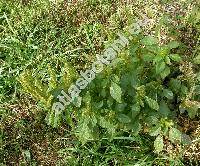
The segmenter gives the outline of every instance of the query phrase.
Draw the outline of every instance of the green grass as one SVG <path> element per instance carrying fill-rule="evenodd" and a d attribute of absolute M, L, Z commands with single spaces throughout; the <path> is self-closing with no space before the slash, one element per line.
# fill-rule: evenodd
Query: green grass
<path fill-rule="evenodd" d="M 172 156 L 166 152 L 159 155 L 155 154 L 153 144 L 154 139 L 144 133 L 137 136 L 133 136 L 128 133 L 122 137 L 116 137 L 113 141 L 106 138 L 89 142 L 83 145 L 78 141 L 73 130 L 65 123 L 56 129 L 46 124 L 46 112 L 30 95 L 25 93 L 18 80 L 21 73 L 28 69 L 32 69 L 37 76 L 44 82 L 47 82 L 48 78 L 46 70 L 48 63 L 60 71 L 63 71 L 59 67 L 62 62 L 69 62 L 78 71 L 89 67 L 96 58 L 95 54 L 99 54 L 116 38 L 116 33 L 132 23 L 133 19 L 140 17 L 145 14 L 144 9 L 147 9 L 147 15 L 155 20 L 159 18 L 158 14 L 160 9 L 156 12 L 153 11 L 153 5 L 158 8 L 162 4 L 154 4 L 153 0 L 145 4 L 139 0 L 135 1 L 130 4 L 118 0 L 114 2 L 110 0 L 88 0 L 83 3 L 79 2 L 68 3 L 64 1 L 55 4 L 47 0 L 26 0 L 18 1 L 10 0 L 6 1 L 0 0 L 0 93 L 1 141 L 0 164 L 5 165 L 87 165 L 103 165 L 126 165 L 145 166 L 150 165 L 184 165 L 185 161 L 182 155 Z"/>

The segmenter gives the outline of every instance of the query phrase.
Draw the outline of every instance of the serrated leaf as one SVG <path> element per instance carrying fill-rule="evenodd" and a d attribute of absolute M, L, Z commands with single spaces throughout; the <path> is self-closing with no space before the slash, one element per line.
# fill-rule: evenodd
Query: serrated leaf
<path fill-rule="evenodd" d="M 88 125 L 88 122 L 90 121 L 84 120 L 78 125 L 78 128 L 76 130 L 76 134 L 79 139 L 83 145 L 84 144 L 89 140 L 94 138 L 93 137 L 91 130 Z"/>
<path fill-rule="evenodd" d="M 97 110 L 98 109 L 102 108 L 104 104 L 103 100 L 99 102 L 94 104 L 94 106 Z"/>
<path fill-rule="evenodd" d="M 182 133 L 177 129 L 175 128 L 171 128 L 169 132 L 169 137 L 170 141 L 172 141 L 174 143 L 177 141 L 181 142 Z"/>
<path fill-rule="evenodd" d="M 139 104 L 134 104 L 136 105 L 133 105 L 131 109 L 132 119 L 135 119 L 136 117 L 140 112 L 140 108 Z"/>
<path fill-rule="evenodd" d="M 200 106 L 197 105 L 199 104 L 190 104 L 192 105 L 188 106 L 186 110 L 187 110 L 188 114 L 191 119 L 195 118 L 195 117 L 197 114 L 198 110 L 200 107 Z"/>
<path fill-rule="evenodd" d="M 145 98 L 147 103 L 149 106 L 151 108 L 155 110 L 159 110 L 159 106 L 158 102 L 153 99 L 150 98 L 146 96 Z"/>
<path fill-rule="evenodd" d="M 171 49 L 172 49 L 176 48 L 180 46 L 180 43 L 176 41 L 170 41 L 172 42 L 168 43 L 168 47 Z"/>
<path fill-rule="evenodd" d="M 184 85 L 181 85 L 180 91 L 182 92 L 179 94 L 186 95 L 187 95 L 189 90 L 187 89 L 189 88 Z"/>
<path fill-rule="evenodd" d="M 119 114 L 118 116 L 118 120 L 122 123 L 130 123 L 131 121 L 131 120 L 127 115 L 123 114 Z"/>
<path fill-rule="evenodd" d="M 138 135 L 138 134 L 142 128 L 142 127 L 140 123 L 139 119 L 135 120 L 134 122 L 131 122 L 133 123 L 128 126 L 132 131 L 133 136 L 134 135 Z"/>
<path fill-rule="evenodd" d="M 114 82 L 111 82 L 110 93 L 113 98 L 118 102 L 121 103 L 121 99 L 122 91 L 120 86 Z"/>
<path fill-rule="evenodd" d="M 145 119 L 145 123 L 146 123 L 150 126 L 157 124 L 159 122 L 157 117 L 153 116 L 149 116 Z"/>
<path fill-rule="evenodd" d="M 155 55 L 151 53 L 148 53 L 143 55 L 143 60 L 147 62 L 153 61 L 153 60 L 155 56 Z"/>
<path fill-rule="evenodd" d="M 178 62 L 182 61 L 182 59 L 180 55 L 178 54 L 170 54 L 169 57 L 174 61 Z"/>
<path fill-rule="evenodd" d="M 105 119 L 104 117 L 100 117 L 99 120 L 99 125 L 103 128 L 109 128 L 111 126 L 110 122 Z"/>
<path fill-rule="evenodd" d="M 155 139 L 154 144 L 155 152 L 158 153 L 162 151 L 164 146 L 163 139 L 163 138 L 160 134 L 158 137 L 157 135 L 156 141 Z"/>
<path fill-rule="evenodd" d="M 97 123 L 97 119 L 95 115 L 93 114 L 91 115 L 90 116 L 88 119 L 90 122 L 90 126 L 95 127 Z"/>
<path fill-rule="evenodd" d="M 170 52 L 169 48 L 165 46 L 161 46 L 159 49 L 159 51 L 157 53 L 158 56 L 162 57 L 166 57 Z"/>
<path fill-rule="evenodd" d="M 129 50 L 131 56 L 134 56 L 135 54 L 135 53 L 139 47 L 139 44 L 133 44 L 130 46 L 130 50 L 129 48 L 130 52 Z"/>
<path fill-rule="evenodd" d="M 160 61 L 162 62 L 158 62 L 156 65 L 156 74 L 160 74 L 165 68 L 166 66 L 164 61 Z"/>
<path fill-rule="evenodd" d="M 169 72 L 171 72 L 169 67 L 167 65 L 166 67 L 160 74 L 161 78 L 164 79 L 171 73 Z"/>
<path fill-rule="evenodd" d="M 141 44 L 146 45 L 153 45 L 158 43 L 158 40 L 155 38 L 151 36 L 147 36 L 145 37 L 141 40 Z"/>
<path fill-rule="evenodd" d="M 108 120 L 110 119 L 104 119 L 106 118 L 101 116 L 99 119 L 99 125 L 103 128 L 107 129 L 107 131 L 110 137 L 112 138 L 114 136 L 115 132 L 116 129 L 114 128 L 116 128 L 114 124 L 110 121 Z"/>
<path fill-rule="evenodd" d="M 113 103 L 114 103 L 114 99 L 111 97 L 110 96 L 107 100 L 107 103 L 108 107 L 112 107 Z"/>
<path fill-rule="evenodd" d="M 186 144 L 188 145 L 192 143 L 192 140 L 189 135 L 183 133 L 181 137 L 181 143 Z"/>
<path fill-rule="evenodd" d="M 180 90 L 181 86 L 181 81 L 177 79 L 171 79 L 170 82 L 170 86 L 173 91 L 178 92 Z"/>
<path fill-rule="evenodd" d="M 145 47 L 149 52 L 156 54 L 159 52 L 160 48 L 158 44 L 154 45 L 150 45 Z"/>
<path fill-rule="evenodd" d="M 163 95 L 167 98 L 169 99 L 173 99 L 173 92 L 172 91 L 168 89 L 164 89 L 163 91 Z"/>
<path fill-rule="evenodd" d="M 167 104 L 163 101 L 160 103 L 159 111 L 162 116 L 166 117 L 170 114 L 170 110 Z"/>
<path fill-rule="evenodd" d="M 122 103 L 120 104 L 116 104 L 115 109 L 116 111 L 120 112 L 124 111 L 125 107 L 126 109 L 127 104 L 126 103 Z"/>
<path fill-rule="evenodd" d="M 106 97 L 106 89 L 105 88 L 101 90 L 100 94 L 102 97 Z"/>
<path fill-rule="evenodd" d="M 153 60 L 153 64 L 156 64 L 162 61 L 163 59 L 164 58 L 160 56 L 156 56 Z"/>
<path fill-rule="evenodd" d="M 158 126 L 151 127 L 149 133 L 150 136 L 156 136 L 160 134 L 161 133 L 161 129 L 160 125 L 156 125 Z"/>
<path fill-rule="evenodd" d="M 102 88 L 106 88 L 109 81 L 107 80 L 109 79 L 103 79 L 102 78 L 101 83 Z"/>

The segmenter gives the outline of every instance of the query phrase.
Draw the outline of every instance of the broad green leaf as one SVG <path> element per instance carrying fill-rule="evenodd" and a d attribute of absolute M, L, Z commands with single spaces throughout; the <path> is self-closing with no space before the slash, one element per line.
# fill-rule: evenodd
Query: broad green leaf
<path fill-rule="evenodd" d="M 200 109 L 200 106 L 197 104 L 193 104 L 195 103 L 191 104 L 192 105 L 188 106 L 186 110 L 187 110 L 188 114 L 191 119 L 195 118 L 196 114 L 197 116 L 198 109 Z"/>
<path fill-rule="evenodd" d="M 182 93 L 179 93 L 186 96 L 187 95 L 189 90 L 187 86 L 183 85 L 181 85 L 180 92 Z"/>
<path fill-rule="evenodd" d="M 156 64 L 162 61 L 163 59 L 163 57 L 159 56 L 155 56 L 155 58 L 153 60 L 153 64 Z"/>
<path fill-rule="evenodd" d="M 171 73 L 169 72 L 171 72 L 169 67 L 167 65 L 166 67 L 160 74 L 161 78 L 164 79 Z"/>
<path fill-rule="evenodd" d="M 123 75 L 122 75 L 121 79 L 120 82 L 121 80 L 120 86 L 121 84 L 122 89 L 126 89 L 129 85 L 131 81 L 130 75 L 131 74 L 127 73 Z"/>
<path fill-rule="evenodd" d="M 124 111 L 125 107 L 126 109 L 127 104 L 126 103 L 122 103 L 120 104 L 116 104 L 115 109 L 116 111 L 120 112 Z"/>
<path fill-rule="evenodd" d="M 106 90 L 107 89 L 103 88 L 100 93 L 100 94 L 102 97 L 106 97 L 107 93 L 106 94 Z"/>
<path fill-rule="evenodd" d="M 103 128 L 107 129 L 107 131 L 109 135 L 110 138 L 111 136 L 111 140 L 113 136 L 114 136 L 116 128 L 114 124 L 113 124 L 111 119 L 104 119 L 106 118 L 101 116 L 99 119 L 99 125 Z"/>
<path fill-rule="evenodd" d="M 169 57 L 174 61 L 178 62 L 182 61 L 182 59 L 180 55 L 178 54 L 170 54 Z"/>
<path fill-rule="evenodd" d="M 146 45 L 153 45 L 158 43 L 158 41 L 155 37 L 149 36 L 144 37 L 141 41 L 141 44 Z"/>
<path fill-rule="evenodd" d="M 114 101 L 115 100 L 111 97 L 110 96 L 107 100 L 107 104 L 109 108 L 110 107 L 113 105 Z"/>
<path fill-rule="evenodd" d="M 97 123 L 97 119 L 95 115 L 96 114 L 93 114 L 89 116 L 88 119 L 90 122 L 90 126 L 95 127 Z"/>
<path fill-rule="evenodd" d="M 102 88 L 106 88 L 109 81 L 107 80 L 109 79 L 103 79 L 102 78 L 101 83 Z"/>
<path fill-rule="evenodd" d="M 130 123 L 131 121 L 131 120 L 127 115 L 123 114 L 119 114 L 118 116 L 118 120 L 122 123 Z"/>
<path fill-rule="evenodd" d="M 84 95 L 83 100 L 83 102 L 87 104 L 91 102 L 91 98 L 92 99 L 89 91 Z"/>
<path fill-rule="evenodd" d="M 153 60 L 155 56 L 155 55 L 151 53 L 148 53 L 143 55 L 143 60 L 147 62 L 153 61 Z"/>
<path fill-rule="evenodd" d="M 163 139 L 163 138 L 160 134 L 158 137 L 157 135 L 156 141 L 155 139 L 154 144 L 155 152 L 158 153 L 162 151 L 164 146 Z"/>
<path fill-rule="evenodd" d="M 166 64 L 171 65 L 171 62 L 169 56 L 166 56 L 165 59 Z"/>
<path fill-rule="evenodd" d="M 158 56 L 162 57 L 166 57 L 170 52 L 169 48 L 165 46 L 161 46 L 158 52 L 157 53 Z"/>
<path fill-rule="evenodd" d="M 158 62 L 156 65 L 156 74 L 160 74 L 165 68 L 166 66 L 164 61 L 160 61 L 162 62 Z"/>
<path fill-rule="evenodd" d="M 188 145 L 192 143 L 192 140 L 189 135 L 183 133 L 181 137 L 181 143 L 186 144 Z"/>
<path fill-rule="evenodd" d="M 162 127 L 162 132 L 163 136 L 169 137 L 168 136 L 168 129 L 169 131 L 168 126 L 167 127 L 166 125 Z"/>
<path fill-rule="evenodd" d="M 89 121 L 85 120 L 84 120 L 82 121 L 78 124 L 78 126 L 76 132 L 77 137 L 78 137 L 82 144 L 84 144 L 89 140 L 93 139 L 93 137 L 92 132 L 88 125 Z"/>
<path fill-rule="evenodd" d="M 171 89 L 176 92 L 180 92 L 179 91 L 181 87 L 181 81 L 177 79 L 171 79 L 169 84 Z"/>
<path fill-rule="evenodd" d="M 135 119 L 136 117 L 140 112 L 140 105 L 138 104 L 136 104 L 132 106 L 131 109 L 132 119 Z"/>
<path fill-rule="evenodd" d="M 163 95 L 167 98 L 169 99 L 173 99 L 173 92 L 172 91 L 168 89 L 164 89 L 163 91 Z"/>
<path fill-rule="evenodd" d="M 149 116 L 145 119 L 145 123 L 146 123 L 150 126 L 152 126 L 158 123 L 159 123 L 159 122 L 158 118 L 152 115 L 153 116 Z"/>
<path fill-rule="evenodd" d="M 177 141 L 181 142 L 182 133 L 177 129 L 175 128 L 171 128 L 169 132 L 169 137 L 170 141 L 172 141 L 174 143 Z"/>
<path fill-rule="evenodd" d="M 144 101 L 141 99 L 140 98 L 138 102 L 141 107 L 144 107 Z"/>
<path fill-rule="evenodd" d="M 136 87 L 140 84 L 140 80 L 137 75 L 137 73 L 133 72 L 132 72 L 130 76 L 130 78 L 131 86 L 135 88 Z M 133 91 L 132 89 L 132 93 L 133 95 Z"/>
<path fill-rule="evenodd" d="M 111 82 L 110 93 L 113 98 L 118 102 L 121 103 L 121 99 L 122 91 L 120 86 L 114 82 Z"/>
<path fill-rule="evenodd" d="M 130 49 L 129 48 L 130 52 L 129 50 L 131 56 L 134 56 L 135 54 L 135 53 L 139 47 L 139 44 L 131 44 Z"/>
<path fill-rule="evenodd" d="M 136 121 L 130 122 L 132 123 L 128 126 L 130 130 L 131 128 L 132 131 L 133 136 L 134 135 L 138 135 L 138 134 L 142 128 L 141 124 L 140 123 L 139 119 L 134 120 Z"/>
<path fill-rule="evenodd" d="M 141 60 L 139 58 L 135 56 L 136 57 L 132 57 L 131 60 L 132 63 L 137 63 Z"/>
<path fill-rule="evenodd" d="M 107 128 L 107 130 L 108 136 L 110 141 L 112 141 L 116 134 L 116 130 L 115 126 L 111 126 L 113 127 Z"/>
<path fill-rule="evenodd" d="M 180 46 L 180 43 L 176 41 L 170 41 L 172 42 L 168 43 L 168 47 L 171 49 L 172 49 L 176 48 Z"/>
<path fill-rule="evenodd" d="M 99 119 L 99 125 L 103 128 L 108 128 L 106 129 L 111 128 L 114 126 L 108 121 L 108 120 L 101 116 Z"/>
<path fill-rule="evenodd" d="M 200 53 L 198 56 L 193 59 L 195 60 L 193 60 L 195 64 L 200 64 Z"/>
<path fill-rule="evenodd" d="M 150 98 L 146 96 L 145 99 L 150 108 L 151 108 L 155 110 L 159 110 L 159 104 L 158 104 L 156 100 L 155 102 L 155 100 Z"/>
<path fill-rule="evenodd" d="M 94 104 L 94 106 L 97 110 L 98 109 L 102 108 L 104 104 L 103 100 L 99 102 Z"/>
<path fill-rule="evenodd" d="M 163 101 L 161 101 L 159 109 L 160 114 L 165 117 L 166 117 L 170 114 L 170 110 L 167 104 Z"/>
<path fill-rule="evenodd" d="M 158 53 L 160 49 L 159 45 L 149 45 L 145 47 L 148 51 L 149 52 L 156 54 L 158 54 Z"/>
<path fill-rule="evenodd" d="M 160 134 L 161 132 L 161 126 L 159 125 L 151 127 L 150 128 L 149 135 L 152 136 L 156 136 Z"/>

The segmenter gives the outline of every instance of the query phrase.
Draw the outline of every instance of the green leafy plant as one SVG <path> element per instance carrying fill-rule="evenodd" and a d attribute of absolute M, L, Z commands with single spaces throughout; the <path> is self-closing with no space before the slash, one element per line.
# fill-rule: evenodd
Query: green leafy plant
<path fill-rule="evenodd" d="M 182 142 L 181 137 L 181 132 L 177 129 L 177 124 L 173 122 L 177 115 L 186 112 L 191 119 L 199 116 L 200 103 L 199 84 L 200 86 L 198 55 L 192 59 L 184 55 L 185 48 L 185 44 L 177 39 L 171 40 L 163 44 L 160 40 L 160 35 L 158 32 L 161 25 L 156 28 L 157 36 L 146 36 L 142 34 L 135 36 L 130 43 L 130 47 L 126 50 L 119 54 L 117 59 L 113 60 L 112 64 L 96 77 L 85 90 L 81 93 L 82 101 L 76 101 L 65 109 L 61 114 L 57 115 L 51 109 L 52 102 L 56 100 L 56 97 L 62 89 L 67 89 L 76 77 L 75 69 L 67 63 L 63 66 L 63 62 L 59 62 L 56 70 L 49 66 L 45 68 L 48 78 L 42 81 L 36 77 L 34 79 L 32 71 L 25 71 L 21 76 L 19 80 L 26 91 L 32 95 L 37 101 L 41 101 L 44 108 L 47 112 L 47 118 L 48 124 L 54 127 L 58 127 L 62 121 L 70 125 L 75 134 L 84 145 L 88 141 L 101 139 L 105 137 L 111 140 L 126 133 L 132 136 L 142 133 L 146 133 L 155 138 L 154 146 L 157 153 L 162 152 L 164 145 L 164 139 L 168 139 L 172 142 Z M 76 108 L 73 104 L 81 106 Z"/>
<path fill-rule="evenodd" d="M 180 111 L 187 111 L 190 117 L 193 118 L 198 114 L 199 104 L 198 99 L 200 95 L 194 92 L 194 88 L 199 86 L 199 81 L 195 72 L 192 66 L 185 66 L 191 63 L 184 59 L 180 55 L 172 50 L 180 47 L 181 43 L 176 41 L 172 41 L 165 45 L 159 45 L 158 40 L 154 37 L 145 37 L 139 34 L 132 42 L 131 48 L 120 54 L 118 58 L 114 60 L 113 65 L 107 67 L 103 73 L 99 74 L 96 78 L 82 94 L 83 98 L 80 108 L 76 108 L 74 105 L 69 106 L 58 119 L 51 110 L 47 118 L 50 124 L 57 128 L 59 121 L 64 118 L 74 129 L 77 136 L 83 144 L 90 140 L 95 140 L 107 135 L 111 139 L 120 134 L 127 132 L 132 135 L 136 135 L 144 130 L 152 136 L 157 136 L 155 143 L 156 152 L 160 152 L 162 149 L 163 136 L 168 137 L 173 141 L 180 139 L 172 135 L 179 133 L 173 128 L 175 124 L 172 121 Z M 53 70 L 48 67 L 49 75 L 49 84 L 44 85 L 36 79 L 34 84 L 30 73 L 25 77 L 22 73 L 21 80 L 23 87 L 37 99 L 43 101 L 46 109 L 50 109 L 50 104 L 56 96 L 54 92 L 58 92 L 62 88 L 66 89 L 75 77 L 73 67 L 63 71 L 68 71 L 66 77 L 64 72 L 62 78 L 58 82 L 58 78 Z M 72 117 L 75 121 L 77 127 L 74 127 Z M 137 47 L 133 53 L 132 51 L 136 45 Z M 114 65 L 116 60 L 118 65 Z M 105 134 L 98 134 L 103 132 Z"/>

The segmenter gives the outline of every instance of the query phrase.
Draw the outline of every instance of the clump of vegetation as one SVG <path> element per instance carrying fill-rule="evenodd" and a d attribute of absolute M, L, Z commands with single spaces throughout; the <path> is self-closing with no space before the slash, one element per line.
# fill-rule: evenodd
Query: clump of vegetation
<path fill-rule="evenodd" d="M 13 4 L 9 1 L 7 6 L 0 0 L 0 16 L 2 40 L 0 44 L 1 58 L 0 79 L 2 130 L 2 163 L 6 164 L 59 165 L 163 165 L 184 165 L 190 160 L 190 164 L 197 164 L 198 157 L 188 155 L 192 145 L 198 147 L 199 134 L 197 126 L 193 128 L 197 131 L 188 132 L 186 125 L 181 122 L 185 119 L 195 124 L 199 122 L 200 100 L 200 52 L 199 47 L 200 31 L 199 8 L 197 2 L 191 2 L 196 6 L 187 7 L 189 1 L 182 3 L 169 3 L 169 7 L 162 1 L 157 4 L 150 1 L 146 4 L 139 1 L 129 4 L 118 1 L 114 3 L 110 1 L 88 1 L 84 4 L 78 1 L 70 3 L 65 2 L 31 1 Z M 118 31 L 125 32 L 127 26 L 138 18 L 143 19 L 148 16 L 153 22 L 148 26 L 142 27 L 142 31 L 131 39 L 128 46 L 97 76 L 81 94 L 82 101 L 75 101 L 60 114 L 56 114 L 51 108 L 61 90 L 67 90 L 76 79 L 80 70 L 88 69 L 95 58 L 94 54 L 100 54 L 103 49 L 109 46 L 115 38 Z M 175 12 L 181 8 L 186 9 L 180 12 Z M 14 157 L 9 157 L 10 153 Z"/>

